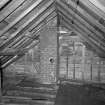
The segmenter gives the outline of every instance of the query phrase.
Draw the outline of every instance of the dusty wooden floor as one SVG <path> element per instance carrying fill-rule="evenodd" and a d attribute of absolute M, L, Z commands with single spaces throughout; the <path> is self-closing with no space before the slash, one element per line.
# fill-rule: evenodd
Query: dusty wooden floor
<path fill-rule="evenodd" d="M 70 83 L 64 83 L 59 86 L 58 93 L 57 93 L 55 105 L 105 105 L 105 89 L 101 87 L 91 84 L 83 84 L 85 85 L 81 84 L 72 83 L 68 82 Z"/>

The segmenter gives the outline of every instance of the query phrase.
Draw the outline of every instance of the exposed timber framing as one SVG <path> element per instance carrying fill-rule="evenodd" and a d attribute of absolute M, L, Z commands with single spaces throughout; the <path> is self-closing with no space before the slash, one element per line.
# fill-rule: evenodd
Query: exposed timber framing
<path fill-rule="evenodd" d="M 0 32 L 0 36 L 3 36 L 1 35 L 5 34 L 5 32 L 6 32 L 11 28 L 22 19 L 29 13 L 43 1 L 44 0 L 37 0 L 36 2 L 27 9 L 18 17 L 11 23 L 5 28 Z"/>
<path fill-rule="evenodd" d="M 13 0 L 1 0 L 0 3 L 0 10 L 5 7 L 8 3 L 12 1 Z"/>
<path fill-rule="evenodd" d="M 21 35 L 17 38 L 11 43 L 7 46 L 10 47 L 14 47 L 19 45 L 17 44 L 24 43 L 24 41 L 28 40 L 29 39 L 26 34 L 30 34 L 28 36 L 32 37 L 31 33 L 33 33 L 31 31 L 35 29 L 37 26 L 38 28 L 39 23 L 40 25 L 41 23 L 46 21 L 49 15 L 50 16 L 55 10 L 55 9 L 51 7 L 45 11 L 37 20 L 34 20 L 36 21 L 32 23 L 35 23 L 31 26 L 31 25 L 28 26 L 29 28 L 22 33 L 22 35 Z M 25 31 L 26 31 L 26 32 L 25 33 Z M 28 31 L 29 31 L 29 32 L 28 33 Z M 29 26 L 30 26 L 30 27 L 29 27 Z"/>
<path fill-rule="evenodd" d="M 25 23 L 20 27 L 19 28 L 16 32 L 11 35 L 13 37 L 9 37 L 11 38 L 9 39 L 0 46 L 1 51 L 2 50 L 6 47 L 11 43 L 14 41 L 12 40 L 14 40 L 19 36 L 21 31 L 24 32 L 27 25 L 30 23 L 36 18 L 50 6 L 54 3 L 53 0 L 50 0 L 49 2 L 44 5 L 44 7 L 43 7 L 38 11 L 40 12 L 38 12 Z"/>
<path fill-rule="evenodd" d="M 75 20 L 74 20 L 74 24 L 77 24 L 79 27 L 81 27 L 87 34 L 88 37 L 91 38 L 91 40 L 93 40 L 95 44 L 96 43 L 97 46 L 101 47 L 105 53 L 105 42 L 102 43 L 102 41 L 100 41 L 100 39 L 95 36 L 95 34 L 92 33 L 87 29 L 87 27 L 84 27 L 84 25 L 82 25 L 82 23 L 80 21 L 75 18 Z M 72 15 L 69 15 L 70 14 L 69 12 L 67 13 L 67 10 L 65 10 L 64 12 L 63 7 L 58 10 L 60 11 L 65 15 L 72 21 Z M 94 37 L 95 36 L 95 37 Z"/>
<path fill-rule="evenodd" d="M 19 59 L 23 56 L 26 54 L 24 53 L 26 53 L 31 49 L 36 46 L 39 42 L 39 41 L 33 44 L 29 47 L 24 49 L 18 50 L 20 51 L 14 51 L 17 52 L 17 56 L 16 54 L 12 57 L 10 58 L 12 59 L 8 59 L 5 63 L 2 64 L 3 69 L 4 68 L 8 66 L 12 63 Z M 14 53 L 13 52 L 13 54 L 14 54 Z"/>
<path fill-rule="evenodd" d="M 82 26 L 84 26 L 90 31 L 95 34 L 97 35 L 95 36 L 104 41 L 105 41 L 105 36 L 102 35 L 99 31 L 94 29 L 94 25 L 90 24 L 90 22 L 86 19 L 84 18 L 86 17 L 79 15 L 81 14 L 75 13 L 75 17 L 74 18 L 79 21 L 82 22 L 80 23 L 84 25 Z M 74 11 L 66 6 L 66 5 L 60 2 L 59 1 L 57 9 L 58 7 L 59 11 L 61 9 L 67 10 L 65 11 L 68 12 L 70 15 L 71 13 L 71 17 L 73 13 L 74 15 Z M 60 8 L 60 9 L 59 10 L 59 8 Z"/>
<path fill-rule="evenodd" d="M 79 6 L 78 7 L 76 13 L 77 14 L 86 21 L 92 26 L 93 26 L 93 27 L 95 30 L 100 32 L 102 36 L 103 35 L 105 38 L 104 33 L 105 35 L 105 27 L 102 25 L 93 17 L 92 16 L 91 14 L 87 13 L 87 11 L 83 9 Z M 65 1 L 61 0 L 60 1 L 58 0 L 60 4 L 60 2 L 61 2 L 66 5 L 68 5 L 66 6 L 75 12 L 75 8 L 73 4 L 75 4 L 70 0 L 69 2 L 71 3 L 67 4 Z M 97 27 L 97 28 L 96 29 L 96 27 Z"/>
<path fill-rule="evenodd" d="M 46 17 L 46 22 L 43 21 L 43 24 L 39 27 L 39 29 L 37 29 L 37 31 L 31 33 L 31 37 L 33 38 L 28 40 L 28 41 L 26 41 L 26 43 L 23 43 L 20 47 L 18 47 L 19 49 L 28 48 L 29 46 L 33 45 L 32 42 L 33 39 L 36 39 L 36 37 L 39 35 L 41 29 L 43 29 L 45 27 L 45 24 L 47 24 L 48 22 L 51 21 L 51 20 L 56 17 L 56 13 L 55 12 L 53 12 L 49 15 Z M 11 61 L 11 60 L 13 57 L 5 57 L 5 59 L 3 60 L 4 62 L 3 62 L 3 66 L 4 64 L 7 64 L 7 66 L 5 66 L 6 67 L 11 64 L 12 62 L 11 63 L 7 63 L 8 61 Z M 34 31 L 34 30 L 33 30 Z M 14 61 L 14 60 L 13 60 Z M 3 67 L 4 67 L 4 66 Z"/>
<path fill-rule="evenodd" d="M 72 24 L 72 21 L 71 23 L 67 16 L 61 15 L 63 19 L 63 20 L 67 21 L 64 23 L 68 23 L 70 28 L 74 29 L 75 31 L 80 33 L 82 38 L 83 36 L 84 38 L 84 40 L 91 45 L 94 50 L 96 49 L 96 52 L 101 56 L 105 56 L 105 54 L 102 50 L 101 48 L 100 50 L 100 46 L 99 48 L 94 41 L 89 38 L 84 30 L 80 27 L 78 27 L 80 26 L 76 24 Z"/>
<path fill-rule="evenodd" d="M 0 23 L 2 21 L 7 17 L 13 12 L 21 5 L 27 0 L 14 0 L 6 6 L 0 13 Z"/>

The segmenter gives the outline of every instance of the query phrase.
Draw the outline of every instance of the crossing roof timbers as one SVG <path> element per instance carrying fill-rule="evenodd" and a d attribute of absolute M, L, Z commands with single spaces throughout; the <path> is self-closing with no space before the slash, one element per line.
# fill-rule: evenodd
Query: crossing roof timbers
<path fill-rule="evenodd" d="M 4 52 L 9 48 L 14 49 L 14 51 L 20 50 L 21 53 L 21 49 L 25 49 L 33 44 L 37 42 L 36 36 L 37 36 L 41 35 L 39 33 L 42 28 L 43 30 L 44 25 L 48 22 L 52 20 L 53 18 L 58 17 L 59 19 L 58 18 L 60 24 L 58 25 L 64 25 L 66 28 L 71 29 L 77 33 L 80 37 L 82 39 L 91 46 L 94 51 L 102 57 L 105 57 L 105 13 L 99 8 L 88 0 L 1 0 L 0 3 L 0 53 L 0 57 L 1 61 L 4 61 L 2 65 L 7 65 L 16 60 L 15 56 L 19 54 L 12 52 L 8 52 L 10 53 Z M 14 55 L 11 58 L 10 55 Z"/>

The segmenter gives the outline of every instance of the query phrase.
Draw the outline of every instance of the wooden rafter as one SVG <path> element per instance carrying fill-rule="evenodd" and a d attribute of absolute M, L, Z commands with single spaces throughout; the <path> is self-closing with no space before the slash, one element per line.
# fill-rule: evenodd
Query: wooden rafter
<path fill-rule="evenodd" d="M 1 9 L 9 2 L 11 2 L 11 0 L 1 0 L 0 3 L 0 9 Z"/>
<path fill-rule="evenodd" d="M 56 17 L 56 13 L 54 12 L 51 13 L 51 14 L 46 17 L 46 22 L 43 21 L 43 23 L 39 28 L 41 29 L 39 29 L 32 34 L 34 35 L 30 35 L 33 37 L 31 38 L 36 38 L 37 35 L 39 35 L 40 30 L 44 28 L 45 27 L 45 23 L 46 24 L 52 20 L 52 19 Z M 9 56 L 11 57 L 4 57 L 6 58 L 2 61 L 4 61 L 3 64 L 3 65 L 7 65 L 5 66 L 2 67 L 6 67 L 12 63 L 13 60 L 14 61 L 13 59 L 11 62 L 11 60 L 13 57 Z M 29 40 L 25 43 L 23 44 L 25 45 L 22 45 L 18 48 L 22 49 L 27 47 L 31 48 L 30 47 L 32 44 L 31 45 L 32 41 L 31 39 Z M 20 55 L 19 55 L 16 60 L 18 59 L 18 57 L 22 56 Z M 14 59 L 15 59 L 16 58 L 14 58 Z M 2 60 L 2 59 L 1 58 L 1 60 Z M 10 62 L 9 63 L 9 61 L 10 61 Z"/>
<path fill-rule="evenodd" d="M 95 29 L 96 31 L 99 31 L 101 33 L 101 35 L 103 35 L 105 37 L 104 34 L 105 34 L 105 27 L 101 24 L 91 15 L 90 12 L 89 13 L 85 10 L 85 8 L 84 9 L 82 7 L 78 6 L 78 9 L 76 10 L 76 14 L 78 14 L 81 18 L 83 18 L 84 20 L 87 21 L 90 25 L 93 26 L 94 29 Z M 71 3 L 68 4 L 62 0 L 60 0 L 60 1 L 58 0 L 59 2 L 62 2 L 63 4 L 66 4 L 68 7 L 69 8 L 75 12 L 75 6 L 73 5 L 74 3 L 71 0 L 69 1 Z M 88 10 L 88 11 L 90 11 Z M 98 27 L 96 28 L 96 27 Z"/>
<path fill-rule="evenodd" d="M 61 24 L 65 27 L 69 29 L 71 29 L 72 28 L 77 34 L 81 39 L 82 40 L 87 43 L 88 43 L 88 44 L 92 49 L 95 53 L 97 53 L 100 57 L 105 58 L 105 53 L 101 52 L 97 47 L 97 46 L 92 43 L 94 42 L 92 42 L 83 35 L 85 34 L 87 33 L 85 33 L 78 28 L 76 27 L 77 28 L 71 27 L 71 25 L 67 22 L 69 21 L 62 21 L 62 23 Z"/>
<path fill-rule="evenodd" d="M 40 17 L 37 19 L 37 21 L 35 21 L 33 25 L 29 27 L 29 29 L 26 30 L 26 32 L 24 30 L 25 34 L 20 35 L 18 38 L 16 38 L 13 42 L 8 45 L 8 47 L 14 47 L 14 46 L 19 46 L 19 43 L 21 45 L 21 43 L 25 43 L 28 39 L 31 39 L 27 37 L 27 35 L 25 35 L 25 34 L 29 34 L 28 36 L 32 37 L 32 35 L 31 35 L 32 32 L 30 32 L 33 28 L 37 28 L 43 22 L 45 22 L 47 20 L 48 16 L 50 16 L 56 10 L 54 8 L 49 8 L 47 11 L 44 12 L 44 14 L 40 16 Z M 28 32 L 29 31 L 29 32 Z"/>
<path fill-rule="evenodd" d="M 7 67 L 7 65 L 9 65 L 21 57 L 24 56 L 26 52 L 27 53 L 29 50 L 36 46 L 39 42 L 38 40 L 36 43 L 31 44 L 31 46 L 28 47 L 28 48 L 25 48 L 20 50 L 20 49 L 10 53 L 13 54 L 12 57 L 7 57 L 5 62 L 5 61 L 2 64 L 3 69 L 4 67 Z M 9 56 L 11 56 L 10 54 Z M 17 54 L 16 54 L 17 53 Z M 8 55 L 7 55 L 8 56 Z M 2 59 L 1 60 L 2 60 Z"/>
<path fill-rule="evenodd" d="M 90 23 L 88 19 L 83 16 L 83 15 L 78 12 L 76 14 L 75 12 L 75 17 L 74 17 L 76 20 L 82 22 L 80 23 L 84 25 L 82 26 L 84 26 L 90 31 L 93 33 L 94 33 L 95 36 L 100 39 L 104 41 L 105 41 L 105 35 L 104 37 L 101 33 L 97 32 L 99 31 L 94 29 L 94 25 Z M 69 12 L 69 15 L 70 13 L 72 17 L 74 13 L 73 9 L 68 8 L 66 5 L 60 2 L 59 1 L 57 9 L 58 8 L 60 8 L 61 6 L 61 8 L 66 10 L 66 12 Z"/>
<path fill-rule="evenodd" d="M 0 23 L 2 21 L 14 11 L 21 5 L 23 4 L 21 3 L 23 3 L 27 0 L 14 0 L 6 6 L 0 13 Z"/>
<path fill-rule="evenodd" d="M 104 51 L 98 46 L 96 44 L 93 40 L 90 39 L 92 38 L 89 38 L 85 31 L 84 32 L 84 28 L 83 30 L 78 24 L 72 24 L 72 23 L 69 18 L 67 15 L 66 17 L 63 13 L 62 18 L 66 20 L 66 24 L 68 22 L 70 26 L 68 27 L 71 27 L 73 29 L 74 27 L 74 31 L 75 30 L 80 33 L 81 33 L 82 37 L 84 37 L 87 43 L 88 41 L 89 45 L 90 43 L 93 48 L 94 50 L 94 48 L 97 49 L 98 54 L 102 54 L 103 55 L 105 51 Z"/>
<path fill-rule="evenodd" d="M 44 0 L 37 0 L 36 2 L 27 9 L 19 16 L 11 23 L 5 28 L 0 32 L 0 36 L 3 36 L 1 35 L 5 34 L 5 32 L 6 32 L 11 28 L 22 19 L 30 12 L 42 2 Z"/>
<path fill-rule="evenodd" d="M 74 21 L 75 21 L 75 24 L 79 25 L 79 27 L 81 27 L 87 33 L 87 36 L 92 39 L 91 40 L 93 40 L 96 43 L 97 46 L 101 47 L 103 49 L 103 51 L 105 51 L 105 42 L 102 42 L 102 40 L 100 41 L 100 39 L 99 38 L 97 38 L 97 36 L 95 36 L 95 34 L 92 33 L 87 29 L 87 27 L 85 27 L 85 24 L 83 25 L 78 19 L 76 19 L 76 16 Z M 71 13 L 68 11 L 68 8 L 66 8 L 66 6 L 64 5 L 62 6 L 62 8 L 59 9 L 59 11 L 62 11 L 63 14 L 65 14 L 68 17 L 69 17 L 70 20 L 72 21 L 72 15 L 69 15 Z M 63 8 L 64 8 L 64 6 L 65 6 L 65 12 Z M 67 11 L 68 11 L 68 12 Z M 94 36 L 95 36 L 95 37 Z"/>
<path fill-rule="evenodd" d="M 50 0 L 49 2 L 45 4 L 45 6 L 40 9 L 39 12 L 38 12 L 25 23 L 20 27 L 19 28 L 16 32 L 11 35 L 13 37 L 11 37 L 5 42 L 0 46 L 1 51 L 2 50 L 6 47 L 11 43 L 14 41 L 12 40 L 15 40 L 19 35 L 20 37 L 21 30 L 23 32 L 27 29 L 25 29 L 28 24 L 29 24 L 43 12 L 54 3 L 53 0 Z"/>

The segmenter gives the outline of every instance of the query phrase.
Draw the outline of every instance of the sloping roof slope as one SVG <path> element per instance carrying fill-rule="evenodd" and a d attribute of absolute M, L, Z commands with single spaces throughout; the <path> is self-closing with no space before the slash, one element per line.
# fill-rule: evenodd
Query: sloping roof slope
<path fill-rule="evenodd" d="M 36 45 L 39 41 L 39 33 L 46 23 L 53 19 L 53 18 L 58 17 L 59 25 L 62 25 L 69 29 L 71 29 L 77 33 L 85 43 L 89 44 L 93 49 L 98 54 L 102 57 L 105 57 L 105 13 L 98 7 L 88 0 L 1 0 L 0 3 L 0 58 L 2 62 L 2 67 L 6 67 L 17 59 L 24 55 L 28 50 Z"/>

